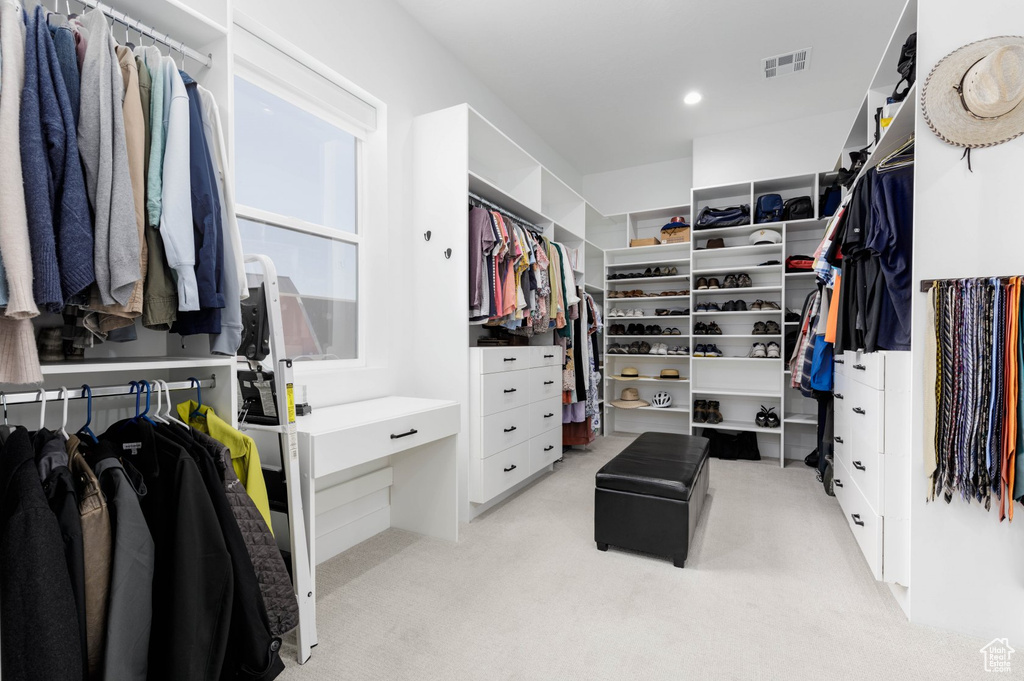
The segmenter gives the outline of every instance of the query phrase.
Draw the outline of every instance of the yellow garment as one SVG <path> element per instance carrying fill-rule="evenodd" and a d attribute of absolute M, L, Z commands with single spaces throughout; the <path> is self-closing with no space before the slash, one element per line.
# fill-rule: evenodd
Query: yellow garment
<path fill-rule="evenodd" d="M 196 429 L 210 436 L 225 445 L 230 450 L 233 467 L 239 479 L 272 532 L 268 493 L 262 471 L 258 450 L 252 438 L 239 431 L 223 420 L 207 405 L 199 406 L 194 400 L 178 404 L 177 411 L 180 418 Z M 202 417 L 189 418 L 191 414 L 198 407 Z"/>

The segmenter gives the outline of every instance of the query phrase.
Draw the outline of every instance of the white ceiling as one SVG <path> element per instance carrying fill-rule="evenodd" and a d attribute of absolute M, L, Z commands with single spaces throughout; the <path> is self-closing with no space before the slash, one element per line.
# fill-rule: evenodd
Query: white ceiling
<path fill-rule="evenodd" d="M 694 137 L 858 107 L 904 4 L 896 0 L 857 0 L 853 2 L 825 2 L 818 0 L 409 0 L 397 0 L 417 21 L 474 71 L 541 136 L 583 174 L 690 156 Z M 810 71 L 761 82 L 760 58 L 813 47 Z M 695 88 L 705 97 L 695 108 L 682 105 L 682 95 Z"/>

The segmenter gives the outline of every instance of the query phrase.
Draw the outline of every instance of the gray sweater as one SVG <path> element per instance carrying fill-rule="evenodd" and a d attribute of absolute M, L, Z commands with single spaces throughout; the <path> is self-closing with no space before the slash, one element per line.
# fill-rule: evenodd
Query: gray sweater
<path fill-rule="evenodd" d="M 93 10 L 80 17 L 80 30 L 86 35 L 87 47 L 81 70 L 81 91 L 93 94 L 81 100 L 78 133 L 79 149 L 85 171 L 87 193 L 95 215 L 94 252 L 95 275 L 102 303 L 127 305 L 135 283 L 141 279 L 140 264 L 140 244 L 135 212 L 134 197 L 129 168 L 122 105 L 124 85 L 109 26 L 102 12 Z"/>

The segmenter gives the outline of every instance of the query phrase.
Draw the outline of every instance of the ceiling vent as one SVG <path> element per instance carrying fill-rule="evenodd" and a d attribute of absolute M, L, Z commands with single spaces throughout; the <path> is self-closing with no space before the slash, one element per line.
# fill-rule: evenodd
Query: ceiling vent
<path fill-rule="evenodd" d="M 793 52 L 762 59 L 763 79 L 768 80 L 784 75 L 806 71 L 809 67 L 811 48 L 806 48 Z"/>

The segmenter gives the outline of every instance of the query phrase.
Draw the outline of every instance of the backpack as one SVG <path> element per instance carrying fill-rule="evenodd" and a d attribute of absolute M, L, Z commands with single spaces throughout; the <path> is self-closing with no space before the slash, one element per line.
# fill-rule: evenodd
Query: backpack
<path fill-rule="evenodd" d="M 810 197 L 806 196 L 802 196 L 786 200 L 783 208 L 782 219 L 787 221 L 809 219 L 814 217 L 813 203 Z"/>
<path fill-rule="evenodd" d="M 832 217 L 841 204 L 841 190 L 837 183 L 825 188 L 821 196 L 819 202 L 821 218 Z"/>
<path fill-rule="evenodd" d="M 755 210 L 755 223 L 760 224 L 781 221 L 784 207 L 782 197 L 778 194 L 765 194 L 757 198 Z"/>
<path fill-rule="evenodd" d="M 744 204 L 739 206 L 722 208 L 705 207 L 701 211 L 694 226 L 694 230 L 745 225 L 750 224 L 750 205 Z"/>
<path fill-rule="evenodd" d="M 902 78 L 897 84 L 892 95 L 892 99 L 896 102 L 902 102 L 906 97 L 910 88 L 914 85 L 916 77 L 916 31 L 908 37 L 901 49 L 897 70 Z M 905 81 L 907 85 L 901 94 L 899 91 L 900 87 Z"/>

